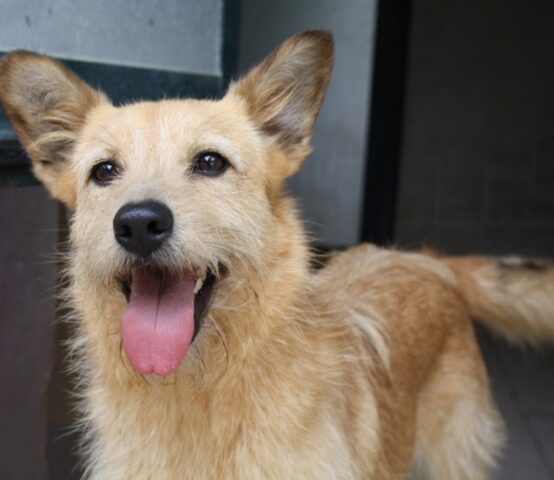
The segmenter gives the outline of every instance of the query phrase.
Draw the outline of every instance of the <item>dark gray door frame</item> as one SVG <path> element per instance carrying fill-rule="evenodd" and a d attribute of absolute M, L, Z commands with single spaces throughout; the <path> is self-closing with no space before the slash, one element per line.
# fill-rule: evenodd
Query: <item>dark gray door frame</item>
<path fill-rule="evenodd" d="M 377 27 L 369 119 L 370 118 L 367 152 L 365 178 L 365 190 L 363 198 L 361 240 L 382 244 L 389 244 L 394 241 L 394 227 L 398 176 L 401 152 L 404 106 L 404 94 L 409 44 L 409 33 L 411 6 L 411 0 L 382 0 L 378 2 Z"/>

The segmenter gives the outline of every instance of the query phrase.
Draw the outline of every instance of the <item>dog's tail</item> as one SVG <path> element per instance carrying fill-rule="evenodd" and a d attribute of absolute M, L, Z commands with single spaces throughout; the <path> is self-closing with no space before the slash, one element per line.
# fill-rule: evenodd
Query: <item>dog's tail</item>
<path fill-rule="evenodd" d="M 470 314 L 474 319 L 482 322 L 492 329 L 501 333 L 511 341 L 535 344 L 543 342 L 554 342 L 554 260 L 543 260 L 515 257 L 494 258 L 488 257 L 448 257 L 442 259 L 457 276 L 461 291 L 469 307 Z"/>

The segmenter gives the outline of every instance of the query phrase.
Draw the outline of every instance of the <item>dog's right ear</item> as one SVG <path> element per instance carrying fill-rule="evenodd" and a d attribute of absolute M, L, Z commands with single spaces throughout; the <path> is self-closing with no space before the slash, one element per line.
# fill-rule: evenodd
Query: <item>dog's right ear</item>
<path fill-rule="evenodd" d="M 107 101 L 106 97 L 100 92 L 94 90 L 76 75 L 60 63 L 48 57 L 24 51 L 17 51 L 0 59 L 0 102 L 26 151 L 32 162 L 35 174 L 44 184 L 53 196 L 73 208 L 75 200 L 75 187 L 70 168 L 70 156 L 88 113 L 95 106 Z"/>

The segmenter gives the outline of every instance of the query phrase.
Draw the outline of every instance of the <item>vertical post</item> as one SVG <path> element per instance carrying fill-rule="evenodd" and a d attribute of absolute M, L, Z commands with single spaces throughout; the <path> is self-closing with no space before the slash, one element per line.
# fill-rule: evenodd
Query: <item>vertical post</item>
<path fill-rule="evenodd" d="M 370 106 L 370 119 L 365 177 L 365 189 L 362 212 L 362 240 L 382 244 L 388 244 L 394 240 L 394 229 L 397 183 L 401 152 L 404 96 L 411 4 L 411 0 L 380 0 L 378 6 L 377 31 L 374 57 L 373 84 Z"/>

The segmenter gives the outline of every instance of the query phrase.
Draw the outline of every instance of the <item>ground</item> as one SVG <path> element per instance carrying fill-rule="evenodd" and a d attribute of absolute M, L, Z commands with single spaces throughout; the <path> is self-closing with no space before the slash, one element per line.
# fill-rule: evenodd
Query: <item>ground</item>
<path fill-rule="evenodd" d="M 554 348 L 545 348 L 541 351 L 508 347 L 505 342 L 479 330 L 479 338 L 491 380 L 495 398 L 508 426 L 509 436 L 508 444 L 493 480 L 554 480 Z"/>

